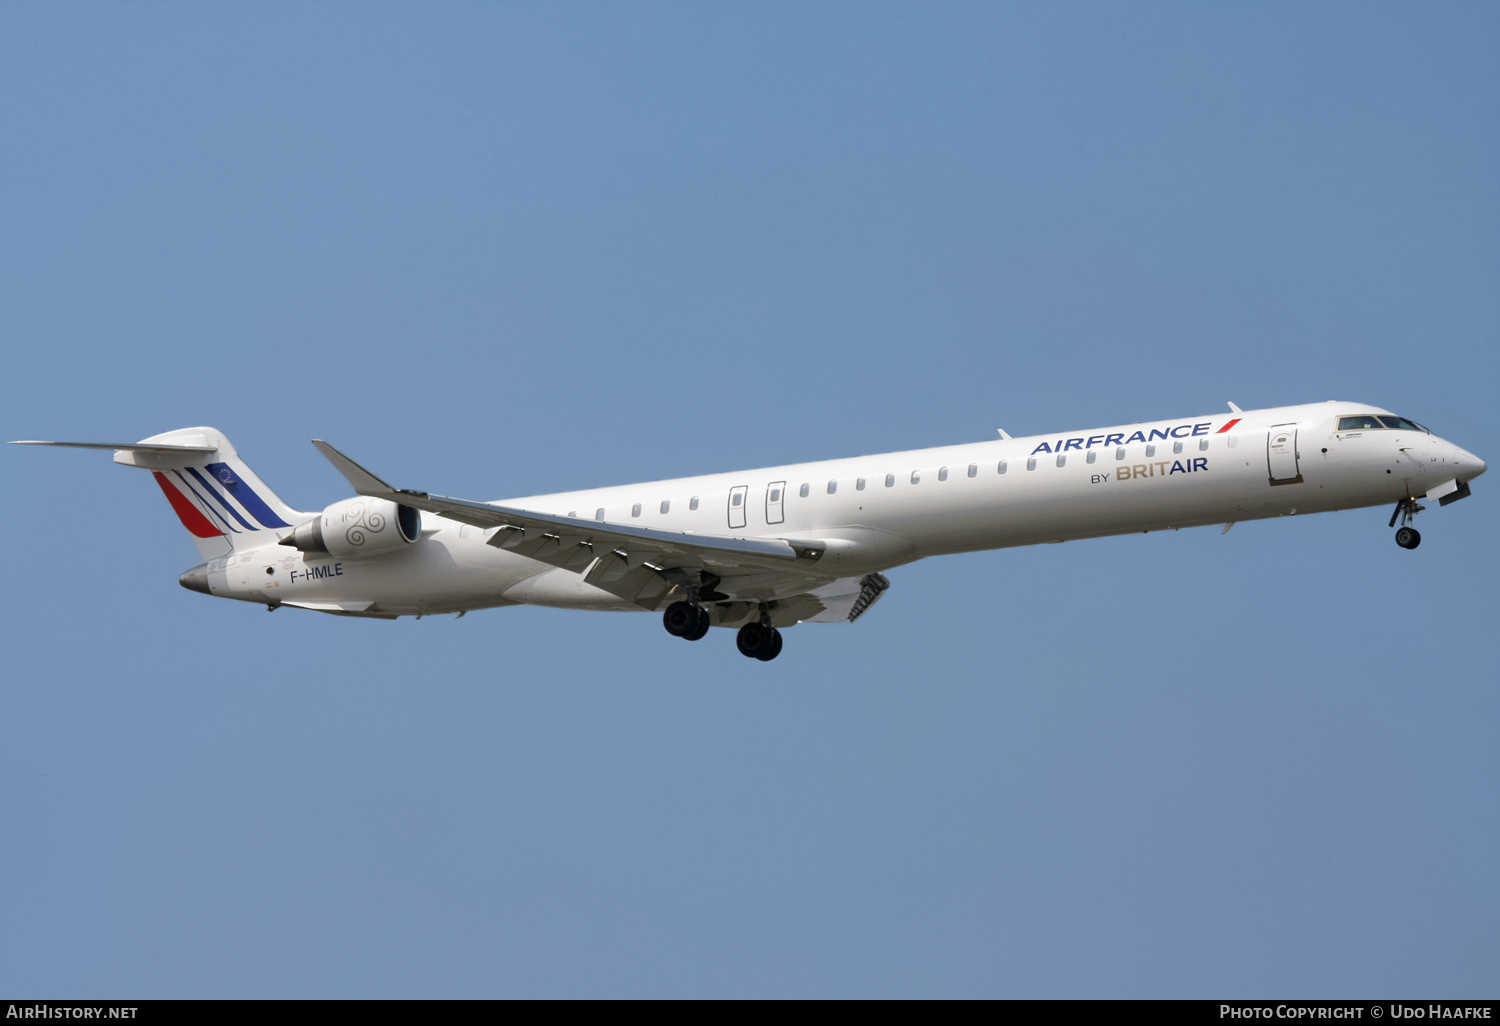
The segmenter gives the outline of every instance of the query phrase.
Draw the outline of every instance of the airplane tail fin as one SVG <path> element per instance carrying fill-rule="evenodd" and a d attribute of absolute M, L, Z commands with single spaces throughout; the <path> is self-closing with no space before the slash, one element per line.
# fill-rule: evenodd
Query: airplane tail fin
<path fill-rule="evenodd" d="M 227 438 L 213 427 L 192 427 L 159 434 L 135 443 L 20 442 L 26 444 L 114 450 L 114 462 L 149 470 L 206 560 L 233 551 L 275 542 L 315 514 L 297 511 L 285 503 L 245 464 Z"/>

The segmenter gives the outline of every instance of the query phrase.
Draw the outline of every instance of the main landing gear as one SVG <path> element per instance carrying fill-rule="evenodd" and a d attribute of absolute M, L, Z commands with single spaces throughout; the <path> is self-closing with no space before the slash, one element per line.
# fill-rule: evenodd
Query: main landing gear
<path fill-rule="evenodd" d="M 1411 525 L 1416 514 L 1426 508 L 1418 504 L 1412 499 L 1408 498 L 1399 501 L 1388 525 L 1394 527 L 1399 517 L 1402 525 L 1395 533 L 1396 544 L 1405 549 L 1416 549 L 1421 541 L 1421 534 Z"/>
<path fill-rule="evenodd" d="M 741 627 L 737 635 L 737 646 L 742 655 L 768 662 L 776 658 L 780 654 L 782 647 L 782 637 L 778 629 L 765 624 L 752 622 Z"/>
<path fill-rule="evenodd" d="M 669 605 L 663 616 L 663 624 L 668 633 L 686 640 L 694 641 L 699 640 L 707 634 L 710 626 L 710 616 L 706 609 L 684 601 L 678 601 Z"/>
<path fill-rule="evenodd" d="M 706 609 L 691 602 L 677 601 L 668 606 L 663 615 L 663 624 L 668 633 L 686 640 L 695 641 L 704 637 L 710 628 L 710 615 Z M 776 658 L 782 650 L 782 637 L 779 630 L 763 622 L 752 622 L 741 627 L 736 638 L 738 650 L 745 656 L 767 662 Z"/>

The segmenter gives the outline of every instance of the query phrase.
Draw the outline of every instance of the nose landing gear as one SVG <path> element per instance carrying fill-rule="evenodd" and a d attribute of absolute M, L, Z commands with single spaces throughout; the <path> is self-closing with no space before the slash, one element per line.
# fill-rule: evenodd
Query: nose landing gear
<path fill-rule="evenodd" d="M 1396 531 L 1395 538 L 1397 545 L 1405 549 L 1416 549 L 1421 541 L 1421 535 L 1412 525 L 1415 514 L 1426 508 L 1418 504 L 1412 499 L 1408 498 L 1399 501 L 1387 526 L 1395 526 L 1397 519 L 1401 520 L 1402 526 Z"/>

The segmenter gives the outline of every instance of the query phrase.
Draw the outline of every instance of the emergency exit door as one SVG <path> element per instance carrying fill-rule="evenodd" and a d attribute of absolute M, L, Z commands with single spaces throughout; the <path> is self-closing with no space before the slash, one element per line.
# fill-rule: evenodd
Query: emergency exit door
<path fill-rule="evenodd" d="M 1297 450 L 1297 428 L 1293 426 L 1274 427 L 1268 432 L 1267 451 L 1269 476 L 1272 484 L 1300 483 L 1302 479 L 1299 469 Z"/>
<path fill-rule="evenodd" d="M 785 481 L 773 482 L 767 486 L 765 508 L 767 524 L 781 524 L 784 519 L 783 507 L 785 487 Z"/>
<path fill-rule="evenodd" d="M 746 503 L 748 486 L 736 486 L 731 489 L 729 497 L 728 510 L 728 525 L 731 529 L 742 528 L 746 527 Z"/>

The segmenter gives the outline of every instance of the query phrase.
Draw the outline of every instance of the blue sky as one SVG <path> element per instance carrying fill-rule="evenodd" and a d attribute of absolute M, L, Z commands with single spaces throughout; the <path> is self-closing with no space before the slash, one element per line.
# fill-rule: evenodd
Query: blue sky
<path fill-rule="evenodd" d="M 306 440 L 324 436 L 399 484 L 484 499 L 1020 434 L 1342 397 L 1391 407 L 1493 461 L 1500 303 L 1500 12 L 1493 4 L 656 4 L 7 6 L 0 14 L 1 437 L 118 439 L 211 423 L 295 506 L 320 509 L 347 489 Z M 1396 548 L 1383 509 L 945 558 L 893 570 L 893 588 L 860 624 L 794 628 L 774 665 L 742 660 L 725 631 L 685 646 L 652 617 L 520 609 L 373 624 L 211 601 L 176 584 L 197 554 L 150 480 L 97 454 L 10 449 L 1 523 L 13 557 L 0 617 L 7 672 L 0 693 L 0 992 L 44 996 L 1493 996 L 1500 981 L 1500 838 L 1494 500 L 1486 477 L 1469 500 L 1422 516 L 1420 551 Z"/>

